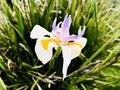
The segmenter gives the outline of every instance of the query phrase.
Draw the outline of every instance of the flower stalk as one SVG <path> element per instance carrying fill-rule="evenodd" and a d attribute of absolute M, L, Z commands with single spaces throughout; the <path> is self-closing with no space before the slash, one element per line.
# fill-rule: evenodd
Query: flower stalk
<path fill-rule="evenodd" d="M 58 47 L 54 55 L 51 59 L 49 63 L 49 67 L 48 72 L 54 67 L 54 63 L 57 57 L 60 55 L 61 51 L 61 47 Z"/>

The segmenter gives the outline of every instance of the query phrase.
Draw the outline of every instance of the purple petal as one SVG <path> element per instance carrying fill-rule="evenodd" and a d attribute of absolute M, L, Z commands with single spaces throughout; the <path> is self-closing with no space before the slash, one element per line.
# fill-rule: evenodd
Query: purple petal
<path fill-rule="evenodd" d="M 62 34 L 59 32 L 60 26 L 60 24 L 63 22 L 59 22 L 61 23 L 58 23 L 56 27 L 52 30 L 53 33 L 59 36 L 59 34 Z"/>
<path fill-rule="evenodd" d="M 52 25 L 52 30 L 53 28 L 52 33 L 60 37 L 62 37 L 61 33 L 59 32 L 60 24 L 63 22 L 59 22 L 56 26 L 57 18 L 55 18 Z"/>
<path fill-rule="evenodd" d="M 63 22 L 61 26 L 61 32 L 63 35 L 64 36 L 69 36 L 69 30 L 71 23 L 71 16 L 69 15 L 68 17 L 68 13 L 65 17 Z"/>
<path fill-rule="evenodd" d="M 69 36 L 63 39 L 66 41 L 73 41 L 79 38 L 78 37 L 77 35 L 73 35 Z"/>
<path fill-rule="evenodd" d="M 85 31 L 85 27 L 86 29 L 85 25 L 82 31 L 81 30 L 81 26 L 78 31 L 78 36 L 81 37 L 84 35 Z"/>
<path fill-rule="evenodd" d="M 56 26 L 57 18 L 55 18 L 52 25 L 52 30 L 53 28 L 52 32 L 55 34 L 57 34 L 60 27 L 60 24 L 63 22 L 59 22 Z"/>
<path fill-rule="evenodd" d="M 52 29 L 55 30 L 56 28 L 56 24 L 57 18 L 55 18 L 52 25 Z"/>

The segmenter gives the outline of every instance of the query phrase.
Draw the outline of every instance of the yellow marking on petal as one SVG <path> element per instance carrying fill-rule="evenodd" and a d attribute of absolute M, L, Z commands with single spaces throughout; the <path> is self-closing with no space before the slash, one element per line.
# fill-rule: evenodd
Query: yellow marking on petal
<path fill-rule="evenodd" d="M 70 42 L 66 45 L 78 45 L 82 50 L 82 44 L 75 42 Z"/>
<path fill-rule="evenodd" d="M 48 50 L 48 47 L 50 42 L 54 42 L 58 45 L 60 44 L 53 38 L 48 38 L 50 39 L 45 39 L 41 40 L 41 43 L 44 49 L 47 50 Z"/>

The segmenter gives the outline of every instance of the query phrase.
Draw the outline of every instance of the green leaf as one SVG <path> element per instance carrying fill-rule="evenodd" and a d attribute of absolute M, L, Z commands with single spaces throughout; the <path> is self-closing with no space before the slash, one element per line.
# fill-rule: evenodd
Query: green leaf
<path fill-rule="evenodd" d="M 73 17 L 76 10 L 77 4 L 77 0 L 72 0 L 72 4 L 70 10 L 71 8 L 71 16 Z"/>
<path fill-rule="evenodd" d="M 70 84 L 67 88 L 66 90 L 80 90 L 77 85 L 71 84 Z"/>
<path fill-rule="evenodd" d="M 99 56 L 99 52 L 100 53 L 104 50 L 106 50 L 104 49 L 116 39 L 114 38 L 118 38 L 119 36 L 120 31 L 117 31 L 113 36 L 100 47 L 86 62 L 85 61 L 83 65 L 85 65 L 92 61 L 98 54 Z"/>
<path fill-rule="evenodd" d="M 55 0 L 48 0 L 48 4 L 47 8 L 48 8 L 44 13 L 43 17 L 46 17 L 44 18 L 45 20 L 44 27 L 48 30 L 50 22 L 51 22 L 51 13 L 53 9 L 54 11 Z"/>
<path fill-rule="evenodd" d="M 0 56 L 0 68 L 5 71 L 6 69 L 6 64 L 3 58 Z"/>
<path fill-rule="evenodd" d="M 19 3 L 14 0 L 12 2 L 14 9 L 17 21 L 18 25 L 19 29 L 18 27 L 20 33 L 22 34 L 22 37 L 24 37 L 24 26 L 23 23 L 24 25 L 23 21 L 22 12 L 21 13 L 22 9 L 21 11 L 20 6 L 21 5 L 17 4 Z"/>
<path fill-rule="evenodd" d="M 0 78 L 0 90 L 7 90 L 6 86 L 3 81 L 1 77 Z"/>

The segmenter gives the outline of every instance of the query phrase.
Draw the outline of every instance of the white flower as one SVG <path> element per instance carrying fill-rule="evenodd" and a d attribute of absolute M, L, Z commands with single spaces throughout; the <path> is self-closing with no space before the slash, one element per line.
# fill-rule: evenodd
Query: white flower
<path fill-rule="evenodd" d="M 38 58 L 43 64 L 47 64 L 45 63 L 49 62 L 53 55 L 52 49 L 54 48 L 57 49 L 59 47 L 61 47 L 62 51 L 63 59 L 63 70 L 62 68 L 63 75 L 63 79 L 65 78 L 67 74 L 67 70 L 70 63 L 72 59 L 73 59 L 80 55 L 81 51 L 84 47 L 86 45 L 87 39 L 83 37 L 82 37 L 85 31 L 85 26 L 84 28 L 81 32 L 81 27 L 78 31 L 78 35 L 71 35 L 69 34 L 69 30 L 71 23 L 71 19 L 70 15 L 66 15 L 63 22 L 61 22 L 56 25 L 57 18 L 56 20 L 56 17 L 53 23 L 52 28 L 53 29 L 52 32 L 48 32 L 47 30 L 42 27 L 38 25 L 34 26 L 33 31 L 32 29 L 30 37 L 33 39 L 37 39 L 37 41 L 35 47 L 35 51 Z M 61 28 L 60 26 L 61 24 Z"/>

